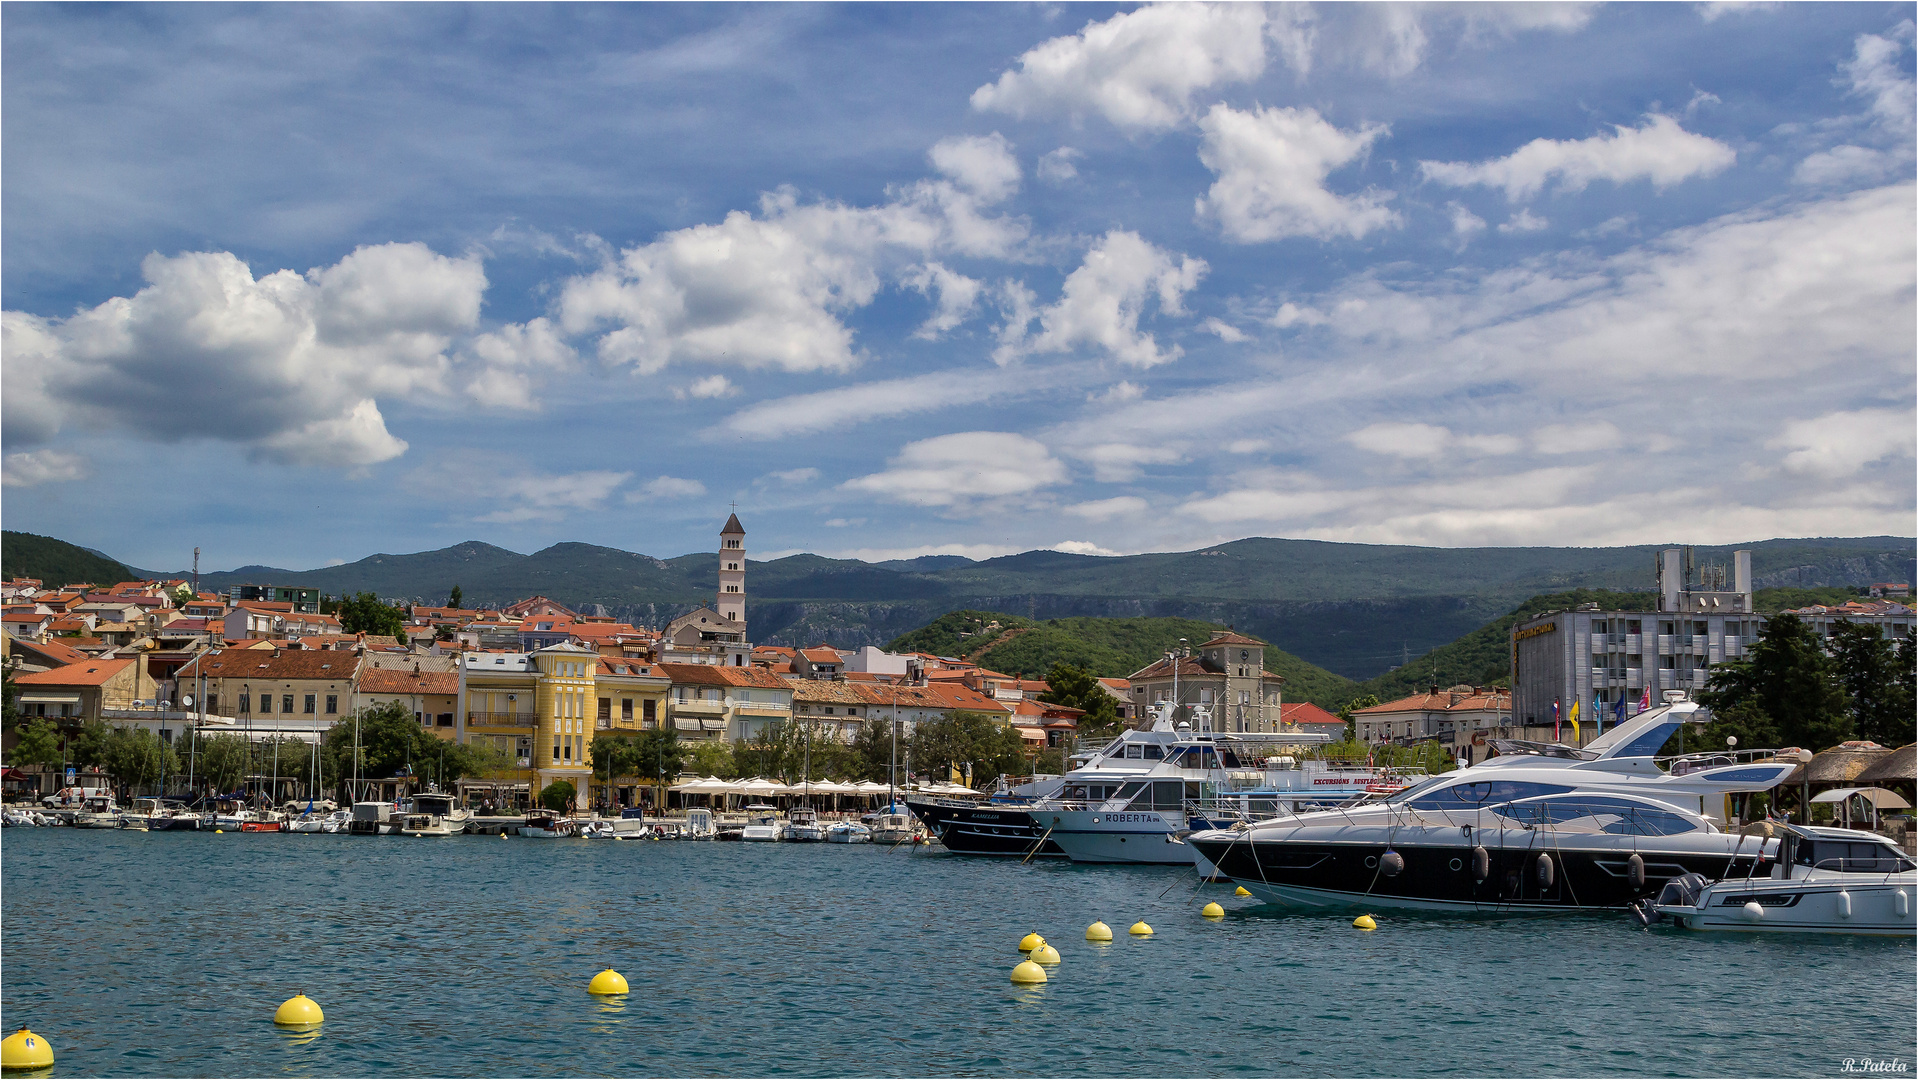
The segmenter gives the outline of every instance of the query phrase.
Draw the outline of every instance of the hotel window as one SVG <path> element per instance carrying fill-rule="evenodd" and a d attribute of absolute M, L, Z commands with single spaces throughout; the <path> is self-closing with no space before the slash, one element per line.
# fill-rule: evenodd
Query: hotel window
<path fill-rule="evenodd" d="M 561 759 L 561 748 L 559 743 L 555 742 L 552 752 L 552 760 L 557 764 Z"/>
<path fill-rule="evenodd" d="M 285 714 L 291 714 L 294 710 L 294 695 L 290 694 L 284 694 L 282 698 L 281 712 Z"/>
<path fill-rule="evenodd" d="M 337 714 L 338 709 L 337 704 L 338 700 L 336 695 L 326 695 L 326 714 L 331 715 Z"/>
<path fill-rule="evenodd" d="M 651 722 L 656 720 L 656 702 L 652 699 L 645 699 L 642 704 L 642 718 L 646 721 Z"/>
<path fill-rule="evenodd" d="M 629 721 L 634 718 L 633 699 L 621 699 L 621 719 Z"/>
<path fill-rule="evenodd" d="M 303 712 L 310 715 L 316 713 L 317 701 L 317 695 L 313 694 L 305 694 L 303 702 Z"/>
<path fill-rule="evenodd" d="M 612 719 L 612 699 L 607 697 L 600 697 L 598 700 L 598 708 L 597 719 L 608 720 Z M 630 708 L 627 711 L 627 717 L 630 718 Z"/>
<path fill-rule="evenodd" d="M 272 710 L 272 698 L 270 694 L 263 694 L 259 696 L 259 711 L 263 714 L 271 714 Z"/>

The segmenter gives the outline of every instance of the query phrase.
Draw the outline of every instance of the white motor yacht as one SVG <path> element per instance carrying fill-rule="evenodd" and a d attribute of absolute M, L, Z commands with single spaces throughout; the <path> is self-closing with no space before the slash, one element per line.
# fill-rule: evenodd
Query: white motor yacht
<path fill-rule="evenodd" d="M 858 821 L 845 820 L 833 823 L 825 829 L 825 838 L 828 842 L 848 844 L 873 842 L 873 830 Z"/>
<path fill-rule="evenodd" d="M 1696 705 L 1673 692 L 1666 703 L 1624 722 L 1583 748 L 1495 740 L 1499 756 L 1368 803 L 1189 835 L 1185 844 L 1262 900 L 1307 906 L 1360 905 L 1500 914 L 1623 907 L 1689 872 L 1720 879 L 1767 871 L 1778 842 L 1726 830 L 1729 794 L 1769 790 L 1798 767 L 1798 756 L 1754 750 L 1663 759 L 1653 757 L 1683 723 L 1702 720 Z"/>
<path fill-rule="evenodd" d="M 745 812 L 748 819 L 741 836 L 743 841 L 766 842 L 780 841 L 785 839 L 786 823 L 782 821 L 775 807 L 764 804 L 754 804 L 746 807 Z"/>
<path fill-rule="evenodd" d="M 1748 875 L 1709 881 L 1702 875 L 1688 874 L 1666 883 L 1657 900 L 1633 906 L 1643 923 L 1668 916 L 1678 928 L 1699 930 L 1840 933 L 1913 937 L 1918 928 L 1913 899 L 1918 896 L 1918 864 L 1884 836 L 1850 829 L 1780 825 L 1780 852 L 1767 876 Z"/>
<path fill-rule="evenodd" d="M 336 834 L 349 832 L 352 820 L 352 811 L 345 809 L 340 809 L 325 815 L 321 821 L 319 831 L 326 834 Z"/>
<path fill-rule="evenodd" d="M 793 842 L 822 842 L 826 839 L 825 828 L 819 823 L 817 811 L 809 807 L 795 807 L 787 813 L 786 840 Z"/>

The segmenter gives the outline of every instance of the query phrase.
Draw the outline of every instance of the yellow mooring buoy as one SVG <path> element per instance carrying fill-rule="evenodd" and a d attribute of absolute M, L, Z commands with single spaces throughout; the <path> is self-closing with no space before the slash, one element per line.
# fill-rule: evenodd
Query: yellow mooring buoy
<path fill-rule="evenodd" d="M 316 1026 L 324 1021 L 324 1012 L 318 1004 L 302 993 L 282 1003 L 274 1015 L 274 1023 L 281 1026 L 300 1027 Z"/>
<path fill-rule="evenodd" d="M 1024 936 L 1019 942 L 1018 949 L 1021 953 L 1029 953 L 1045 943 L 1045 939 L 1035 931 Z"/>
<path fill-rule="evenodd" d="M 1224 914 L 1224 908 L 1215 902 L 1210 902 L 1203 907 L 1201 913 L 1203 917 L 1210 919 L 1216 919 L 1223 918 Z"/>
<path fill-rule="evenodd" d="M 1011 972 L 1011 981 L 1016 984 L 1041 984 L 1046 982 L 1048 977 L 1043 967 L 1030 960 L 1022 960 Z"/>
<path fill-rule="evenodd" d="M 621 995 L 629 993 L 629 985 L 622 975 L 609 968 L 595 975 L 589 984 L 588 991 L 594 995 Z"/>
<path fill-rule="evenodd" d="M 1029 954 L 1030 961 L 1041 965 L 1059 965 L 1061 957 L 1057 950 L 1048 944 L 1042 943 Z"/>
<path fill-rule="evenodd" d="M 1253 895 L 1251 892 L 1242 886 L 1240 886 L 1235 889 L 1235 896 L 1242 897 L 1249 897 Z"/>
<path fill-rule="evenodd" d="M 1148 924 L 1141 920 L 1132 925 L 1129 929 L 1129 933 L 1133 936 L 1149 936 L 1153 935 L 1154 931 Z"/>
<path fill-rule="evenodd" d="M 1352 924 L 1354 927 L 1364 931 L 1373 931 L 1378 927 L 1373 917 L 1368 914 L 1363 914 L 1354 919 Z"/>
<path fill-rule="evenodd" d="M 1098 942 L 1110 942 L 1113 938 L 1113 934 L 1109 926 L 1101 921 L 1096 921 L 1086 929 L 1085 937 L 1087 941 Z"/>
<path fill-rule="evenodd" d="M 54 1058 L 50 1047 L 45 1040 L 27 1028 L 23 1027 L 0 1042 L 0 1067 L 9 1070 L 35 1070 L 49 1068 L 54 1064 Z"/>

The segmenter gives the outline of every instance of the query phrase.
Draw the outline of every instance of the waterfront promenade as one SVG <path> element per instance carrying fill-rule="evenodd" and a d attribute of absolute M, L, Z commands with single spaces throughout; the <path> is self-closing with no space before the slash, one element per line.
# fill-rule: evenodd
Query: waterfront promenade
<path fill-rule="evenodd" d="M 5 833 L 3 1003 L 8 1023 L 30 1025 L 57 1046 L 60 1075 L 1328 1075 L 1831 1075 L 1844 1057 L 1914 1058 L 1911 941 L 1697 935 L 1636 929 L 1624 914 L 1522 920 L 1392 917 L 1364 935 L 1337 916 L 1285 914 L 1195 882 L 1189 871 L 982 860 L 875 846 L 552 842 L 471 837 L 436 841 L 309 836 L 105 833 L 19 828 Z M 1042 932 L 1064 955 L 1049 984 L 1022 990 L 1006 982 L 1020 935 Z M 328 1019 L 315 1035 L 288 1036 L 269 1023 L 275 1005 L 299 991 L 322 1003 Z M 1157 934 L 1091 946 L 1081 932 L 1096 917 L 1116 926 L 1145 918 Z M 586 980 L 606 965 L 625 973 L 632 993 L 606 1001 L 585 995 Z M 1208 898 L 1229 909 L 1217 923 L 1197 915 Z"/>

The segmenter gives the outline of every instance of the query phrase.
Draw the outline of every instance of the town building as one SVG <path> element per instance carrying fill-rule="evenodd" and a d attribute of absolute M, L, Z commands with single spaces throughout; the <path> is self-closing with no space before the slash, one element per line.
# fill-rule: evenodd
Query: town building
<path fill-rule="evenodd" d="M 736 515 L 732 513 L 722 528 L 719 558 L 719 576 L 715 607 L 722 618 L 738 624 L 743 636 L 746 623 L 746 588 L 745 583 L 746 557 L 744 545 L 745 532 Z"/>
<path fill-rule="evenodd" d="M 459 674 L 452 670 L 423 670 L 418 660 L 410 667 L 365 666 L 360 673 L 357 699 L 358 707 L 375 707 L 390 703 L 399 703 L 426 729 L 448 741 L 456 741 L 456 720 L 459 696 Z"/>
<path fill-rule="evenodd" d="M 793 684 L 770 672 L 759 668 L 700 663 L 662 663 L 655 666 L 671 680 L 670 718 L 682 738 L 735 741 L 752 738 L 793 716 Z"/>
<path fill-rule="evenodd" d="M 289 610 L 302 614 L 320 615 L 320 594 L 317 588 L 272 585 L 240 584 L 229 587 L 229 603 L 237 605 L 240 601 L 253 601 L 288 604 Z"/>
<path fill-rule="evenodd" d="M 515 765 L 505 785 L 531 797 L 561 779 L 572 784 L 583 801 L 591 771 L 589 745 L 595 729 L 597 652 L 585 646 L 563 641 L 532 652 L 462 654 L 459 659 L 459 688 L 454 739 L 468 745 L 492 745 L 511 755 Z"/>
<path fill-rule="evenodd" d="M 355 710 L 362 658 L 350 651 L 274 648 L 264 642 L 257 648 L 227 648 L 203 653 L 178 669 L 174 677 L 176 701 L 192 696 L 212 724 L 231 724 L 256 736 L 279 734 L 310 740 Z"/>
<path fill-rule="evenodd" d="M 1538 731 L 1555 727 L 1568 742 L 1573 735 L 1563 724 L 1574 702 L 1580 704 L 1580 741 L 1589 741 L 1605 726 L 1637 713 L 1642 705 L 1660 703 L 1666 690 L 1693 694 L 1707 686 L 1713 666 L 1742 657 L 1760 635 L 1768 618 L 1754 611 L 1750 551 L 1733 552 L 1732 566 L 1697 565 L 1690 547 L 1659 551 L 1655 565 L 1658 599 L 1655 611 L 1602 611 L 1595 604 L 1579 610 L 1544 612 L 1519 622 L 1511 630 L 1513 725 Z M 1874 625 L 1889 639 L 1912 634 L 1913 609 L 1886 600 L 1801 609 L 1793 612 L 1823 637 L 1839 622 Z"/>
<path fill-rule="evenodd" d="M 67 665 L 15 677 L 16 707 L 22 716 L 55 718 L 75 725 L 104 718 L 109 711 L 131 710 L 136 702 L 157 699 L 159 688 L 138 658 L 87 659 Z"/>
<path fill-rule="evenodd" d="M 1177 694 L 1176 706 L 1202 706 L 1210 711 L 1214 730 L 1225 732 L 1276 732 L 1282 730 L 1281 694 L 1284 678 L 1263 669 L 1263 650 L 1267 643 L 1229 630 L 1199 645 L 1195 653 L 1160 659 L 1128 677 L 1135 714 L 1145 716 L 1150 705 L 1173 700 L 1176 670 Z"/>
<path fill-rule="evenodd" d="M 1486 739 L 1526 737 L 1512 720 L 1510 692 L 1501 689 L 1458 685 L 1448 688 L 1432 687 L 1427 691 L 1351 712 L 1355 737 L 1362 742 L 1408 745 L 1432 739 L 1452 750 L 1461 760 L 1483 758 Z"/>

